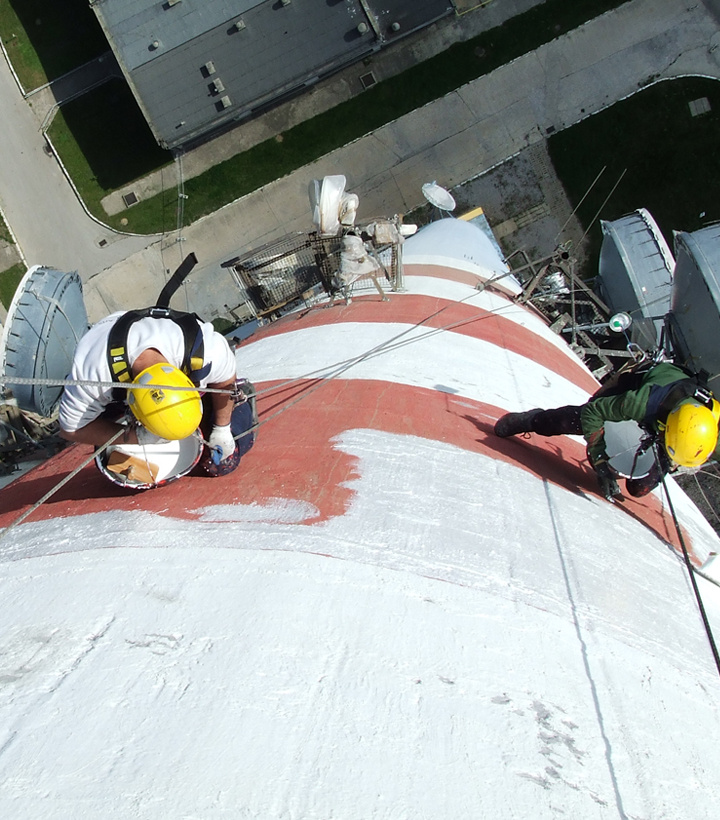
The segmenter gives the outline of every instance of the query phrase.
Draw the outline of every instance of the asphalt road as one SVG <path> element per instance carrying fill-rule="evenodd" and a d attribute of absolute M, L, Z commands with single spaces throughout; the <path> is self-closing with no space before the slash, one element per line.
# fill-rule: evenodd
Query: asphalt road
<path fill-rule="evenodd" d="M 15 236 L 27 265 L 44 264 L 67 270 L 78 270 L 83 280 L 133 254 L 153 241 L 157 237 L 130 237 L 117 234 L 96 222 L 87 215 L 54 157 L 47 153 L 39 122 L 29 102 L 25 101 L 4 58 L 0 57 L 0 194 L 0 207 Z"/>

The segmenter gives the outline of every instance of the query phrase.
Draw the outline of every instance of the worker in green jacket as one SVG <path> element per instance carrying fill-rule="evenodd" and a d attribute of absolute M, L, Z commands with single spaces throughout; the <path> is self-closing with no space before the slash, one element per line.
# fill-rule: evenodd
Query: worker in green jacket
<path fill-rule="evenodd" d="M 543 436 L 568 435 L 583 435 L 587 443 L 587 456 L 597 476 L 602 494 L 610 500 L 621 496 L 615 473 L 609 463 L 605 447 L 604 422 L 635 421 L 663 445 L 657 448 L 655 464 L 647 477 L 626 479 L 627 494 L 637 497 L 646 495 L 660 482 L 665 474 L 678 466 L 697 467 L 713 456 L 718 440 L 718 422 L 720 418 L 720 406 L 698 377 L 671 363 L 663 362 L 644 371 L 624 374 L 610 387 L 602 387 L 585 405 L 571 405 L 549 410 L 535 409 L 523 412 L 506 414 L 497 421 L 494 431 L 497 436 L 504 437 L 533 432 Z"/>

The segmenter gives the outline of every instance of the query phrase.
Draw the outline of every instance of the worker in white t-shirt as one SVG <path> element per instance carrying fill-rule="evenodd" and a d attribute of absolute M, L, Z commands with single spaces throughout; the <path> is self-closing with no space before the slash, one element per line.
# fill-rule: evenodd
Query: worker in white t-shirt
<path fill-rule="evenodd" d="M 150 444 L 166 439 L 182 439 L 196 431 L 202 418 L 202 404 L 199 392 L 205 387 L 225 389 L 229 392 L 211 393 L 212 427 L 208 442 L 224 462 L 234 453 L 236 446 L 231 429 L 231 419 L 234 407 L 233 389 L 236 381 L 236 364 L 234 355 L 224 337 L 194 315 L 155 308 L 147 310 L 115 313 L 95 324 L 81 339 L 75 352 L 70 379 L 85 383 L 66 386 L 59 405 L 59 422 L 62 435 L 66 440 L 101 446 L 118 432 L 118 419 L 109 417 L 106 411 L 118 398 L 126 400 L 140 425 L 128 428 L 122 439 L 127 444 Z M 148 388 L 118 391 L 106 383 L 119 381 Z M 163 386 L 185 388 L 162 390 Z"/>

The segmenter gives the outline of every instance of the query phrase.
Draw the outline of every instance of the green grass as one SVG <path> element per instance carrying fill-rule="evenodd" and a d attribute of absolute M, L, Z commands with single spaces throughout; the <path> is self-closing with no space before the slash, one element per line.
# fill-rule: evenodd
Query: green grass
<path fill-rule="evenodd" d="M 605 11 L 620 5 L 626 0 L 585 0 L 581 3 L 570 3 L 566 0 L 547 0 L 542 4 L 467 42 L 453 45 L 441 54 L 395 77 L 378 84 L 361 95 L 285 132 L 280 141 L 273 138 L 188 181 L 185 186 L 184 223 L 188 224 L 234 200 L 288 174 L 339 147 L 433 100 L 562 34 Z M 108 179 L 123 177 L 118 171 L 129 145 L 135 152 L 135 145 L 126 138 L 127 118 L 120 129 L 111 109 L 107 120 L 96 109 L 96 101 L 85 96 L 71 104 L 79 109 L 71 126 L 53 122 L 52 137 L 84 200 L 94 215 L 112 226 L 139 233 L 159 232 L 176 224 L 177 197 L 174 189 L 140 202 L 116 217 L 108 218 L 98 203 L 108 192 Z M 99 142 L 84 171 L 70 144 L 74 139 L 88 151 L 94 140 Z M 135 178 L 131 169 L 117 187 L 130 183 Z M 93 133 L 84 135 L 83 128 L 92 129 Z M 142 117 L 137 108 L 133 116 Z"/>
<path fill-rule="evenodd" d="M 237 326 L 237 322 L 226 319 L 222 317 L 219 317 L 212 320 L 213 327 L 218 333 L 225 334 Z"/>
<path fill-rule="evenodd" d="M 110 49 L 100 26 L 87 0 L 0 0 L 0 36 L 22 85 L 27 92 L 91 60 Z"/>
<path fill-rule="evenodd" d="M 614 220 L 642 206 L 651 212 L 670 245 L 673 230 L 693 231 L 710 222 L 720 219 L 720 152 L 716 149 L 720 138 L 720 82 L 703 78 L 686 78 L 659 83 L 551 137 L 548 146 L 553 163 L 584 228 L 590 228 L 588 258 L 597 260 L 602 239 L 598 219 Z M 710 101 L 711 111 L 698 117 L 691 117 L 688 102 L 703 97 Z M 604 167 L 602 177 L 579 205 L 594 180 Z"/>
<path fill-rule="evenodd" d="M 0 273 L 0 302 L 8 309 L 18 285 L 27 271 L 26 267 L 22 264 L 17 264 L 7 270 Z"/>
<path fill-rule="evenodd" d="M 14 241 L 6 223 L 0 215 L 0 239 L 8 243 L 14 243 Z"/>

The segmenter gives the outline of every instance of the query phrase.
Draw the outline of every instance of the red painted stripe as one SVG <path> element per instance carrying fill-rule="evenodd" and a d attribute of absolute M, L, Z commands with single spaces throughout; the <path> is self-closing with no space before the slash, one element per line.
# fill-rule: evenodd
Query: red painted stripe
<path fill-rule="evenodd" d="M 389 383 L 339 380 L 324 382 L 304 382 L 262 393 L 259 403 L 262 425 L 255 447 L 244 457 L 238 472 L 216 480 L 194 475 L 151 491 L 133 493 L 112 485 L 91 464 L 41 507 L 29 520 L 39 520 L 113 510 L 144 510 L 176 518 L 194 518 L 196 509 L 222 504 L 269 504 L 276 498 L 294 499 L 315 505 L 320 515 L 308 525 L 343 515 L 354 494 L 345 484 L 356 476 L 357 460 L 335 448 L 332 439 L 349 429 L 366 428 L 441 441 L 515 465 L 570 492 L 597 495 L 596 481 L 586 462 L 583 445 L 567 438 L 498 439 L 491 430 L 502 409 L 432 390 Z M 79 445 L 70 448 L 1 491 L 2 509 L 0 526 L 6 526 L 70 472 L 90 451 Z M 665 541 L 677 546 L 674 528 L 654 496 L 643 500 L 628 499 L 617 507 L 648 527 Z M 266 391 L 271 385 L 257 386 Z"/>
<path fill-rule="evenodd" d="M 321 306 L 288 316 L 260 331 L 245 343 L 250 344 L 253 340 L 305 329 L 349 322 L 386 323 L 401 323 L 431 329 L 448 328 L 450 332 L 487 342 L 525 357 L 543 366 L 592 394 L 598 389 L 598 383 L 578 361 L 545 339 L 504 316 L 467 304 L 430 296 L 407 294 L 390 294 L 390 302 L 381 301 L 378 296 L 367 296 L 354 299 L 349 305 L 337 304 L 333 307 Z"/>
<path fill-rule="evenodd" d="M 474 287 L 479 283 L 495 279 L 498 274 L 494 274 L 490 277 L 441 265 L 406 263 L 404 270 L 405 276 L 421 276 L 452 281 L 470 285 Z M 503 286 L 503 279 L 498 279 L 488 286 L 495 292 L 511 297 L 515 296 L 515 292 Z"/>

